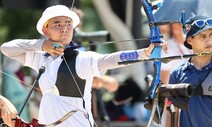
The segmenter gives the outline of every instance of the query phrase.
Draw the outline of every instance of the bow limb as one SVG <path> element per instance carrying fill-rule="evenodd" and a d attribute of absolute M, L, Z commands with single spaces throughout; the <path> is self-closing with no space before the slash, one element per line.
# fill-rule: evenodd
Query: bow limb
<path fill-rule="evenodd" d="M 86 113 L 81 110 L 77 109 L 73 110 L 69 112 L 65 115 L 55 122 L 47 125 L 39 126 L 40 127 L 53 127 L 60 124 L 66 120 L 75 113 L 79 111 L 83 113 L 84 113 L 85 117 L 86 115 Z"/>
<path fill-rule="evenodd" d="M 77 112 L 81 112 L 85 115 L 86 115 L 85 112 L 81 111 L 83 110 L 76 109 L 74 110 L 73 110 L 69 112 L 62 117 L 58 120 L 50 124 L 44 125 L 46 124 L 40 124 L 38 120 L 34 118 L 33 118 L 31 123 L 26 122 L 19 117 L 18 117 L 14 119 L 15 121 L 15 127 L 52 127 L 56 126 L 60 124 L 66 120 L 70 117 Z"/>

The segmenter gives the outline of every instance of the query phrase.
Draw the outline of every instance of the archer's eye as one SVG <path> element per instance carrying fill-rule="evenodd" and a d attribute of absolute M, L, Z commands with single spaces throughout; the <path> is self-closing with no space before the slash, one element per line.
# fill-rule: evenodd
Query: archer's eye
<path fill-rule="evenodd" d="M 58 24 L 55 24 L 54 27 L 60 27 L 62 25 Z"/>
<path fill-rule="evenodd" d="M 73 24 L 74 23 L 70 20 L 66 22 L 67 27 L 68 26 L 72 26 Z"/>
<path fill-rule="evenodd" d="M 201 39 L 205 39 L 207 37 L 204 35 L 198 37 Z"/>
<path fill-rule="evenodd" d="M 72 26 L 72 23 L 69 23 L 66 25 L 71 26 Z"/>

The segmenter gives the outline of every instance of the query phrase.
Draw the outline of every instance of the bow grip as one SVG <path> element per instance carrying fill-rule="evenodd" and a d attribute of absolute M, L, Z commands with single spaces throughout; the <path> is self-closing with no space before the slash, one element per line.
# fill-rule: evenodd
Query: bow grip
<path fill-rule="evenodd" d="M 45 125 L 39 124 L 37 119 L 33 118 L 31 123 L 26 122 L 20 118 L 18 117 L 14 120 L 16 120 L 15 125 L 15 127 L 45 127 Z"/>

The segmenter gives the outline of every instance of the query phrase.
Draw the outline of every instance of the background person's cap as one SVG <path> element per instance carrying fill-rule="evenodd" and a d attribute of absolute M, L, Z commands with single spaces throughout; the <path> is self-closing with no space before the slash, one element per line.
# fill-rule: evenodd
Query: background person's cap
<path fill-rule="evenodd" d="M 43 33 L 42 29 L 44 25 L 49 19 L 59 16 L 65 16 L 71 18 L 73 22 L 73 28 L 75 28 L 80 22 L 80 20 L 77 14 L 74 12 L 70 10 L 69 9 L 69 8 L 63 5 L 56 5 L 48 7 L 44 12 L 43 12 L 41 17 L 38 22 L 36 27 L 39 33 L 43 35 L 45 34 Z"/>
<path fill-rule="evenodd" d="M 194 36 L 208 29 L 212 28 L 212 25 L 207 25 L 207 24 L 202 27 L 199 27 L 194 24 L 192 25 L 190 24 L 194 23 L 192 22 L 199 20 L 204 20 L 209 19 L 208 17 L 199 15 L 197 15 L 195 16 L 190 18 L 185 22 L 187 23 L 185 24 L 191 25 L 190 28 L 188 29 L 187 30 L 186 38 L 185 39 L 184 43 L 185 47 L 190 48 L 188 49 L 192 49 L 191 45 L 187 43 L 187 39 L 192 36 Z"/>

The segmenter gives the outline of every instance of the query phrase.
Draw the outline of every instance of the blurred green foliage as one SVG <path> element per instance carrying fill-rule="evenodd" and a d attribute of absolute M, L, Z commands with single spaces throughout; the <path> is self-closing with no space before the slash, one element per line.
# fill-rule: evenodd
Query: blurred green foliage
<path fill-rule="evenodd" d="M 105 29 L 102 24 L 100 19 L 99 18 L 99 17 L 95 8 L 92 2 L 92 0 L 81 0 L 80 3 L 80 9 L 84 12 L 83 23 L 83 31 L 87 32 L 94 31 L 103 30 Z"/>
<path fill-rule="evenodd" d="M 36 23 L 38 19 L 41 14 L 41 12 L 40 10 L 28 9 L 2 9 L 1 7 L 0 12 L 0 43 L 2 43 L 9 40 L 17 38 L 38 38 L 39 36 L 38 32 L 36 30 Z"/>

